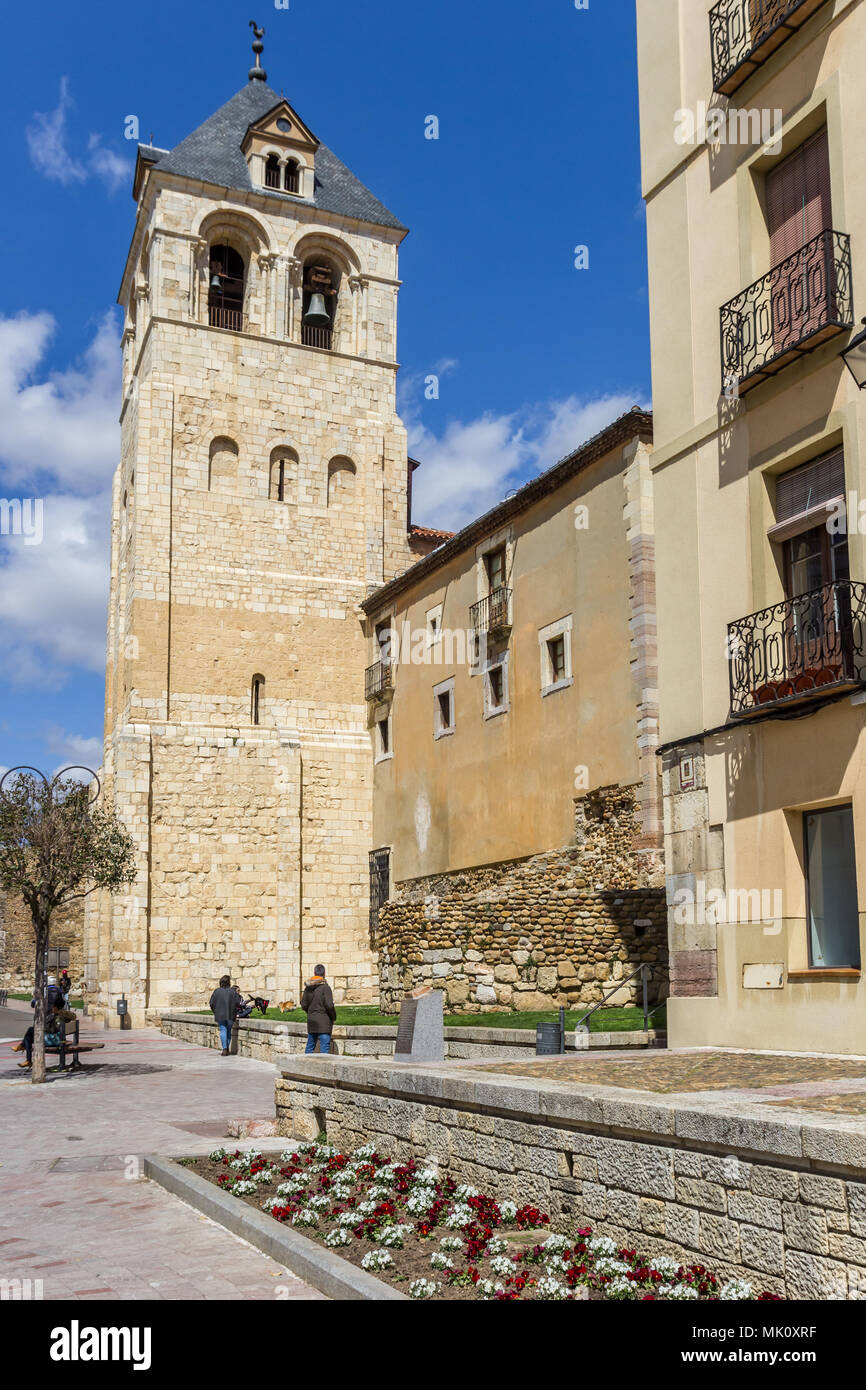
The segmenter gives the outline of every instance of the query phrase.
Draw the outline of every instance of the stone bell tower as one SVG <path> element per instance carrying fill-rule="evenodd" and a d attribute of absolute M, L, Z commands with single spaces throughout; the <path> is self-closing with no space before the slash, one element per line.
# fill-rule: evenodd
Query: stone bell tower
<path fill-rule="evenodd" d="M 294 998 L 315 962 L 325 963 L 339 1000 L 374 1001 L 378 986 L 367 931 L 372 762 L 364 700 L 365 647 L 358 605 L 369 589 L 408 566 L 406 435 L 395 406 L 398 249 L 407 231 L 314 134 L 284 98 L 267 85 L 258 30 L 247 85 L 172 150 L 139 146 L 134 185 L 137 219 L 118 298 L 125 311 L 121 459 L 114 479 L 103 790 L 138 844 L 138 879 L 127 895 L 88 901 L 85 972 L 92 1011 L 115 1023 L 115 999 L 125 993 L 134 1025 L 144 1021 L 146 1009 L 203 1005 L 222 972 L 279 1002 Z"/>

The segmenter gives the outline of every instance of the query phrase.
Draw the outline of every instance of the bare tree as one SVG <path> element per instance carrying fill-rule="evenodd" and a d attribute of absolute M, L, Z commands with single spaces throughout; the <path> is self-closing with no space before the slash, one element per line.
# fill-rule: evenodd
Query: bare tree
<path fill-rule="evenodd" d="M 121 822 L 110 812 L 95 803 L 99 784 L 91 769 L 66 768 L 50 780 L 34 768 L 13 768 L 0 779 L 0 889 L 22 898 L 30 911 L 35 937 L 35 1003 L 32 1081 L 38 1084 L 45 1081 L 45 963 L 53 911 L 100 888 L 114 893 L 135 880 L 134 843 Z M 73 772 L 86 772 L 97 790 L 79 780 L 69 778 Z"/>

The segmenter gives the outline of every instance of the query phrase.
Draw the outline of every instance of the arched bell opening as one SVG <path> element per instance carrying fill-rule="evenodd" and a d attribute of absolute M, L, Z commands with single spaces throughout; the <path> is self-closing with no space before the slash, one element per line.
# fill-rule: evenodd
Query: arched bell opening
<path fill-rule="evenodd" d="M 303 282 L 302 343 L 307 346 L 331 350 L 334 345 L 334 328 L 336 323 L 339 291 L 340 273 L 332 263 L 318 256 L 305 264 Z"/>
<path fill-rule="evenodd" d="M 239 252 L 224 243 L 211 246 L 209 256 L 208 321 L 211 326 L 239 331 L 244 327 L 245 262 Z"/>

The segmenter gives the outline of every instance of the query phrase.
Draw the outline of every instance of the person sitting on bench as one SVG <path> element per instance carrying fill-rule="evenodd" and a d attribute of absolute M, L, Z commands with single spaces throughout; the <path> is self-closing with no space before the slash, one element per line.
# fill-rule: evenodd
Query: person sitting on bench
<path fill-rule="evenodd" d="M 45 1020 L 45 1048 L 59 1048 L 63 1037 L 63 1026 L 67 1023 L 75 1021 L 75 1013 L 65 1008 L 61 999 L 57 996 L 53 1002 L 51 1013 Z M 17 1064 L 23 1068 L 31 1068 L 34 1036 L 34 1026 L 30 1026 L 26 1031 L 22 1041 L 11 1050 L 18 1052 L 24 1051 L 27 1059 Z"/>

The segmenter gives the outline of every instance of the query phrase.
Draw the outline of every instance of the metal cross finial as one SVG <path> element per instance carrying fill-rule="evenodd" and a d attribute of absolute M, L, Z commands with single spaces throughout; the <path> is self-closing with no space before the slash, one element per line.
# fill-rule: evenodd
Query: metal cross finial
<path fill-rule="evenodd" d="M 264 50 L 262 41 L 265 32 L 264 28 L 258 27 L 255 21 L 251 20 L 249 24 L 254 34 L 254 40 L 252 47 L 255 57 L 255 65 L 249 70 L 248 77 L 250 81 L 256 80 L 267 81 L 267 75 L 261 64 L 260 56 Z"/>

